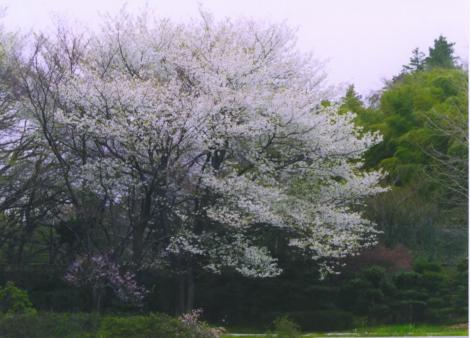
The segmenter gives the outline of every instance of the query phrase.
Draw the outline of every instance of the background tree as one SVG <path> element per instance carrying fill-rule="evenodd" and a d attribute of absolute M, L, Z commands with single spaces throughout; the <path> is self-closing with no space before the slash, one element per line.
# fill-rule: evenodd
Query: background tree
<path fill-rule="evenodd" d="M 403 66 L 403 71 L 405 72 L 409 72 L 420 71 L 424 69 L 425 65 L 425 54 L 418 49 L 420 48 L 416 48 L 412 51 L 412 55 L 408 64 Z"/>
<path fill-rule="evenodd" d="M 433 68 L 437 67 L 444 68 L 454 68 L 455 66 L 456 57 L 454 55 L 454 47 L 455 43 L 449 43 L 445 37 L 441 36 L 434 40 L 434 46 L 429 48 L 429 54 L 425 61 L 425 66 L 429 68 Z"/>
<path fill-rule="evenodd" d="M 372 107 L 365 107 L 357 96 L 348 91 L 342 102 L 342 110 L 350 109 L 358 114 L 355 121 L 366 130 L 379 130 L 384 136 L 383 141 L 366 153 L 366 167 L 385 169 L 388 173 L 388 182 L 393 185 L 391 191 L 369 200 L 369 217 L 375 220 L 384 231 L 382 238 L 388 245 L 402 243 L 414 249 L 418 252 L 448 261 L 456 261 L 462 254 L 466 244 L 458 240 L 458 234 L 464 231 L 467 218 L 467 195 L 468 107 L 468 81 L 466 72 L 456 67 L 446 68 L 433 61 L 436 66 L 401 74 L 386 86 L 382 91 L 379 105 Z M 446 39 L 441 37 L 435 41 L 433 50 L 441 48 Z M 455 250 L 445 249 L 445 243 L 454 243 Z M 450 46 L 447 55 L 454 60 Z M 437 58 L 440 52 L 427 59 Z"/>
<path fill-rule="evenodd" d="M 51 173 L 51 167 L 47 159 L 47 153 L 35 143 L 34 129 L 20 103 L 23 92 L 20 85 L 20 75 L 17 68 L 16 60 L 20 59 L 25 41 L 17 35 L 1 32 L 0 37 L 0 179 L 2 183 L 0 187 L 1 196 L 0 205 L 2 235 L 0 241 L 0 245 L 4 250 L 3 263 L 22 265 L 25 261 L 36 255 L 31 247 L 36 231 L 49 215 L 54 203 L 55 191 L 47 190 L 50 179 L 46 173 Z M 48 244 L 42 243 L 47 249 Z"/>

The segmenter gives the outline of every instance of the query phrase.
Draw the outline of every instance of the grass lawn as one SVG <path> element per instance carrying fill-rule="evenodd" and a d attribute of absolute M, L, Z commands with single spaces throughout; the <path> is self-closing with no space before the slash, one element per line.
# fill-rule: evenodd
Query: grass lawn
<path fill-rule="evenodd" d="M 369 328 L 358 329 L 357 332 L 359 336 L 434 336 L 468 336 L 468 326 L 466 325 L 443 326 L 435 325 L 392 325 Z"/>
<path fill-rule="evenodd" d="M 468 336 L 468 326 L 464 323 L 459 325 L 448 326 L 430 325 L 390 325 L 366 328 L 361 328 L 352 330 L 345 332 L 323 333 L 316 333 L 306 334 L 302 337 L 307 337 L 311 338 L 318 337 L 364 337 L 373 336 L 377 337 L 384 336 L 382 337 L 393 336 Z M 266 337 L 270 336 L 266 334 L 264 335 L 257 334 L 249 336 L 242 336 L 245 338 L 252 338 Z M 225 338 L 234 337 L 229 334 L 222 337 Z"/>

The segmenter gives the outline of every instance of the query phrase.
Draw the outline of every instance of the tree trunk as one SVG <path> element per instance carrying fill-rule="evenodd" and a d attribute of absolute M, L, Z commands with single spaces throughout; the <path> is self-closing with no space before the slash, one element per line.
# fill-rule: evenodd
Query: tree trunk
<path fill-rule="evenodd" d="M 143 238 L 145 226 L 144 228 L 143 224 L 142 224 L 138 224 L 134 226 L 133 233 L 132 243 L 133 255 L 133 259 L 136 266 L 139 266 L 142 257 L 143 249 Z"/>
<path fill-rule="evenodd" d="M 186 279 L 187 283 L 186 288 L 187 286 L 186 302 L 185 306 L 186 304 L 185 312 L 190 312 L 194 307 L 194 298 L 195 288 L 194 277 L 193 272 L 191 267 L 190 266 L 186 275 Z"/>
<path fill-rule="evenodd" d="M 184 313 L 185 311 L 185 277 L 183 274 L 179 274 L 178 277 L 178 290 L 177 295 L 176 310 L 176 314 L 179 315 Z"/>
<path fill-rule="evenodd" d="M 144 233 L 148 225 L 148 222 L 150 218 L 151 209 L 152 201 L 152 189 L 148 189 L 145 193 L 145 197 L 141 203 L 141 208 L 139 220 L 137 224 L 135 224 L 133 231 L 133 256 L 134 262 L 136 266 L 140 266 L 143 254 L 144 244 Z"/>
<path fill-rule="evenodd" d="M 190 312 L 194 307 L 195 284 L 194 280 L 194 276 L 192 268 L 190 268 L 185 272 L 178 276 L 178 287 L 176 307 L 176 314 L 181 314 Z"/>
<path fill-rule="evenodd" d="M 95 313 L 100 313 L 101 309 L 102 292 L 102 288 L 98 286 L 94 286 L 92 289 L 92 311 L 97 312 Z"/>

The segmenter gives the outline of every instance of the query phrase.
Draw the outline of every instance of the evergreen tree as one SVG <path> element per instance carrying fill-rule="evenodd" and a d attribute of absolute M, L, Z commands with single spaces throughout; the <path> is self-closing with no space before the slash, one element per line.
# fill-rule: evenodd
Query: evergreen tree
<path fill-rule="evenodd" d="M 425 60 L 425 66 L 428 68 L 434 68 L 438 67 L 443 68 L 455 68 L 456 66 L 455 62 L 457 58 L 453 55 L 454 53 L 454 47 L 455 43 L 449 43 L 445 37 L 439 35 L 439 38 L 434 40 L 434 46 L 429 48 L 429 56 Z"/>
<path fill-rule="evenodd" d="M 345 96 L 341 99 L 341 103 L 340 111 L 341 113 L 350 112 L 358 113 L 364 109 L 364 105 L 361 99 L 362 99 L 360 95 L 356 92 L 355 87 L 352 83 L 347 89 Z"/>
<path fill-rule="evenodd" d="M 418 49 L 420 48 L 416 48 L 412 51 L 412 55 L 410 59 L 409 64 L 403 66 L 403 72 L 409 72 L 420 71 L 424 69 L 425 59 L 425 54 Z"/>
<path fill-rule="evenodd" d="M 382 123 L 383 115 L 381 111 L 373 107 L 366 105 L 362 99 L 362 96 L 357 93 L 353 84 L 351 84 L 347 89 L 344 97 L 341 98 L 340 102 L 339 113 L 342 114 L 349 112 L 356 114 L 354 121 L 356 125 L 360 127 L 364 132 L 375 131 L 379 129 L 378 125 Z M 365 156 L 366 160 L 368 155 L 371 152 L 367 152 Z"/>

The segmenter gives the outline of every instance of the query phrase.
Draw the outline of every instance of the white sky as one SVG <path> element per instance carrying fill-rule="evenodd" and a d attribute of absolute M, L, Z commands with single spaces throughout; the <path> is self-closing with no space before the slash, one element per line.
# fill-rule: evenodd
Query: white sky
<path fill-rule="evenodd" d="M 464 60 L 468 60 L 470 13 L 468 0 L 213 0 L 38 0 L 0 0 L 1 5 L 8 8 L 3 23 L 8 30 L 46 29 L 52 25 L 52 18 L 56 16 L 64 16 L 69 19 L 75 19 L 87 25 L 96 26 L 100 23 L 100 14 L 115 13 L 126 3 L 129 11 L 138 13 L 146 4 L 159 16 L 168 17 L 180 22 L 197 15 L 200 4 L 217 18 L 244 16 L 277 22 L 286 20 L 289 25 L 298 28 L 298 42 L 300 50 L 313 51 L 317 58 L 329 61 L 327 65 L 328 80 L 330 84 L 354 83 L 359 92 L 365 95 L 372 90 L 380 89 L 385 78 L 390 78 L 401 70 L 401 66 L 408 62 L 412 49 L 417 47 L 426 52 L 436 38 L 441 34 L 447 37 L 448 41 L 456 42 L 455 48 L 456 54 Z"/>

